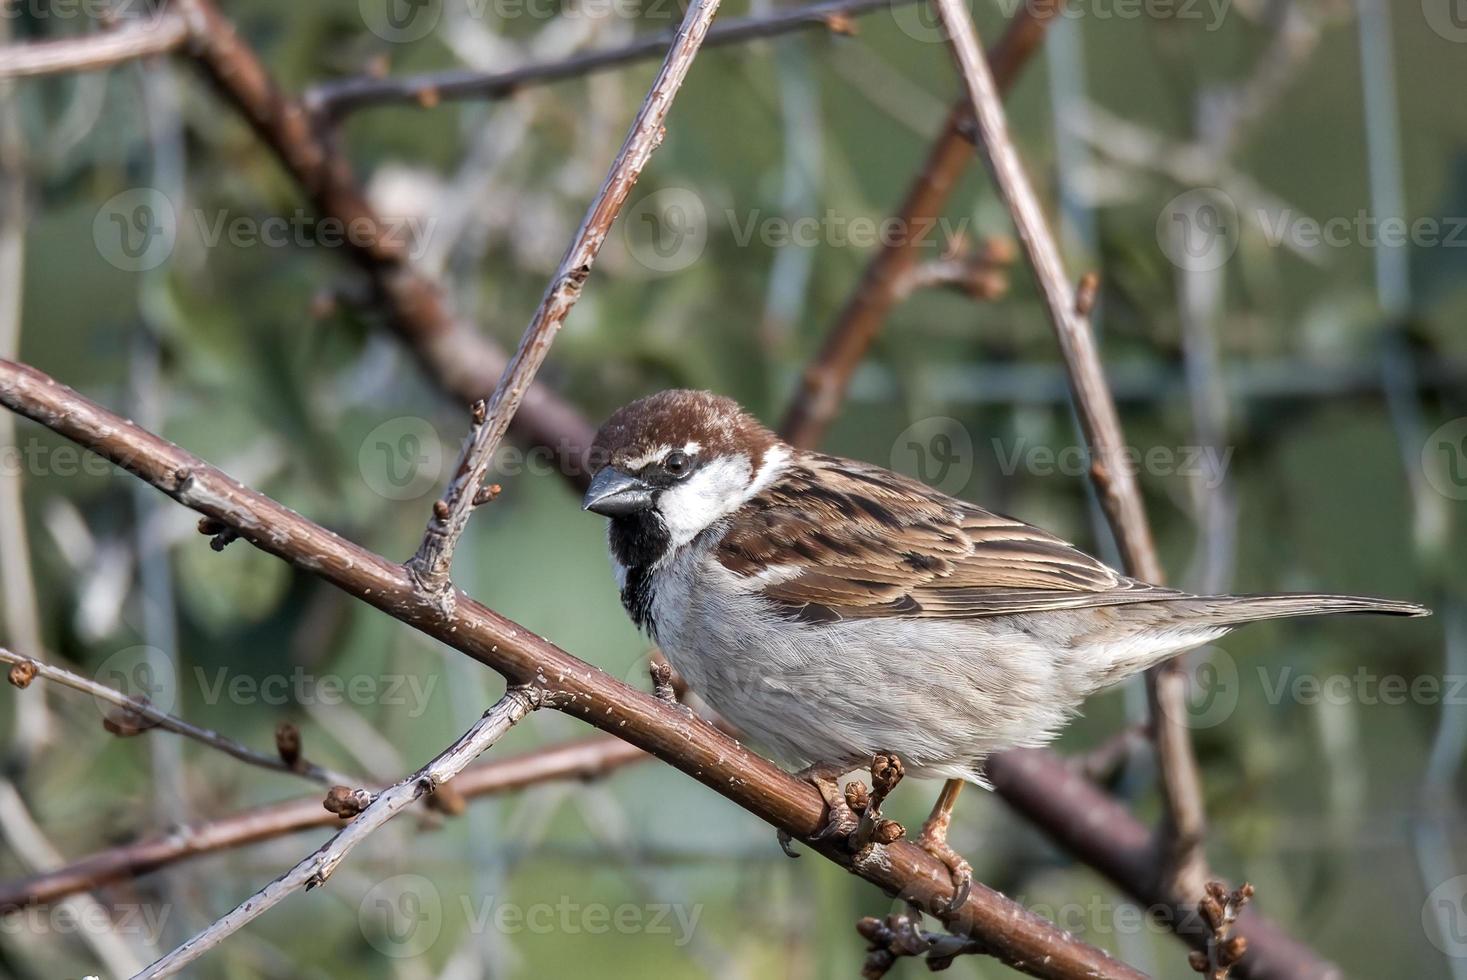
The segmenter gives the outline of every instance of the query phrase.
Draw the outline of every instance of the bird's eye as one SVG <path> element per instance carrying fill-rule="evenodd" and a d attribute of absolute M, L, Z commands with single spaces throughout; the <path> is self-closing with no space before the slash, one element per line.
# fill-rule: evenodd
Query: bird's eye
<path fill-rule="evenodd" d="M 682 476 L 688 471 L 690 464 L 690 459 L 687 454 L 681 451 L 673 451 L 664 458 L 662 465 L 666 472 L 674 476 Z"/>

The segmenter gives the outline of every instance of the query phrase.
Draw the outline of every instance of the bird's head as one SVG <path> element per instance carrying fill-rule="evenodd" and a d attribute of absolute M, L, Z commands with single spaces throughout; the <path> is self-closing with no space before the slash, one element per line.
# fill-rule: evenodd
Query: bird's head
<path fill-rule="evenodd" d="M 732 400 L 703 391 L 669 390 L 636 401 L 616 411 L 598 432 L 590 456 L 597 468 L 583 502 L 583 508 L 619 521 L 656 522 L 674 548 L 686 543 L 706 528 L 738 508 L 771 479 L 790 453 L 775 435 Z"/>

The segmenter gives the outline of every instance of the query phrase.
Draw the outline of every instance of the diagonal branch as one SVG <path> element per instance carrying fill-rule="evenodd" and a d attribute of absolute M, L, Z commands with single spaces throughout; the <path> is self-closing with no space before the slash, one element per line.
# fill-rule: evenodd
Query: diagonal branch
<path fill-rule="evenodd" d="M 1159 585 L 1164 579 L 1135 476 L 1124 455 L 1125 444 L 1115 404 L 1105 379 L 1093 336 L 1040 205 L 1010 137 L 997 87 L 982 52 L 975 26 L 961 0 L 934 0 L 973 107 L 979 136 L 978 147 L 1013 218 L 1020 243 L 1032 267 L 1065 361 L 1081 425 L 1092 452 L 1091 478 L 1123 556 L 1127 573 Z M 1201 896 L 1208 875 L 1203 845 L 1205 820 L 1200 779 L 1183 718 L 1185 714 L 1185 677 L 1174 661 L 1148 673 L 1154 733 L 1167 808 L 1166 871 L 1180 894 Z"/>
<path fill-rule="evenodd" d="M 637 39 L 620 47 L 579 53 L 559 60 L 530 64 L 497 72 L 445 71 L 397 78 L 364 76 L 318 83 L 307 92 L 304 102 L 315 115 L 335 121 L 356 110 L 383 105 L 414 105 L 429 107 L 456 100 L 498 100 L 517 93 L 528 87 L 588 75 L 664 55 L 677 35 L 675 31 L 664 31 Z M 703 48 L 728 46 L 820 27 L 835 33 L 851 33 L 855 27 L 848 19 L 914 2 L 918 0 L 831 0 L 777 12 L 722 22 L 709 30 Z"/>
<path fill-rule="evenodd" d="M 223 98 L 241 114 L 307 196 L 318 214 L 354 231 L 344 239 L 349 254 L 368 277 L 379 300 L 386 308 L 388 325 L 415 356 L 435 384 L 466 405 L 491 391 L 506 367 L 506 353 L 452 311 L 439 285 L 411 261 L 407 242 L 376 213 L 353 174 L 350 163 L 320 131 L 304 107 L 281 91 L 259 58 L 210 0 L 173 0 L 189 24 L 190 36 L 187 52 Z M 533 445 L 546 446 L 575 458 L 589 446 L 594 430 L 578 411 L 539 383 L 525 391 L 523 409 L 515 418 L 516 434 Z M 565 465 L 556 468 L 577 486 L 586 479 L 581 467 Z"/>
<path fill-rule="evenodd" d="M 852 376 L 883 327 L 888 313 L 900 298 L 929 229 L 935 224 L 973 155 L 967 130 L 972 114 L 969 101 L 964 97 L 956 102 L 894 219 L 902 234 L 892 239 L 872 258 L 855 290 L 828 332 L 818 355 L 808 364 L 780 429 L 788 441 L 803 448 L 818 445 L 837 414 Z M 1008 92 L 1063 6 L 1063 0 L 1028 0 L 1019 6 L 1004 34 L 988 56 L 1000 90 Z"/>
<path fill-rule="evenodd" d="M 147 20 L 129 23 L 124 26 L 78 37 L 0 47 L 0 78 L 16 78 L 106 69 L 128 61 L 171 52 L 181 47 L 187 39 L 187 28 L 182 18 L 171 12 L 165 12 Z M 7 11 L 0 16 L 15 16 Z"/>
<path fill-rule="evenodd" d="M 185 943 L 140 972 L 133 980 L 153 980 L 173 975 L 293 893 L 323 885 L 349 852 L 399 812 L 453 778 L 541 703 L 541 692 L 521 687 L 511 689 L 475 723 L 471 729 L 421 769 L 380 793 L 344 828 L 318 850 Z"/>
<path fill-rule="evenodd" d="M 0 646 L 0 663 L 16 665 L 10 675 L 11 683 L 18 687 L 26 686 L 34 676 L 78 690 L 122 709 L 124 726 L 135 731 L 157 727 L 194 740 L 250 765 L 298 776 L 326 785 L 353 782 L 353 778 L 308 762 L 301 758 L 292 765 L 279 757 L 262 753 L 210 729 L 198 726 L 160 710 L 146 699 L 129 695 L 76 673 L 36 659 L 25 657 Z"/>
<path fill-rule="evenodd" d="M 480 488 L 492 458 L 566 317 L 574 306 L 607 234 L 646 164 L 665 136 L 664 121 L 711 24 L 720 0 L 693 0 L 620 150 L 558 268 L 515 353 L 483 411 L 476 405 L 472 431 L 444 497 L 436 505 L 422 543 L 406 567 L 430 595 L 449 596 L 448 581 L 454 549 L 477 502 Z"/>
<path fill-rule="evenodd" d="M 823 826 L 824 804 L 812 785 L 798 780 L 690 713 L 626 685 L 456 590 L 451 605 L 425 597 L 406 569 L 336 535 L 256 491 L 248 489 L 199 458 L 91 402 L 33 368 L 0 359 L 0 402 L 121 466 L 201 514 L 234 529 L 241 539 L 306 571 L 498 671 L 511 682 L 545 690 L 548 706 L 577 717 L 666 761 L 778 829 L 807 841 Z M 903 841 L 848 852 L 830 839 L 810 842 L 812 849 L 878 886 L 936 914 L 951 931 L 982 940 L 990 955 L 1038 977 L 1102 976 L 1133 979 L 1141 974 L 1073 937 L 994 890 L 976 884 L 961 907 L 949 909 L 954 892 L 946 867 L 919 846 Z"/>

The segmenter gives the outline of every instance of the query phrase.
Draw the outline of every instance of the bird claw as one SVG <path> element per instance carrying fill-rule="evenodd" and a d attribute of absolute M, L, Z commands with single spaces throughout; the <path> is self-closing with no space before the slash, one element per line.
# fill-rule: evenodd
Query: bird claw
<path fill-rule="evenodd" d="M 827 816 L 825 824 L 808 838 L 812 840 L 822 840 L 834 837 L 848 839 L 856 832 L 860 824 L 860 820 L 853 810 L 841 798 L 827 802 Z"/>
<path fill-rule="evenodd" d="M 954 891 L 952 898 L 940 911 L 939 915 L 949 915 L 954 913 L 964 905 L 970 895 L 973 878 L 972 865 L 959 854 L 947 843 L 945 832 L 939 833 L 925 830 L 916 843 L 948 868 Z"/>
<path fill-rule="evenodd" d="M 792 848 L 793 838 L 787 831 L 781 828 L 777 832 L 777 841 L 780 848 L 787 857 L 794 859 L 798 859 L 801 855 Z"/>

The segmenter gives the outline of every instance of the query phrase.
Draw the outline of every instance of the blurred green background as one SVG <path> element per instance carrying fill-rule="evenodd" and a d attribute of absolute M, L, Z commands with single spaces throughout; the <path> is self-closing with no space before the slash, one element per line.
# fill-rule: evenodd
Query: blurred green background
<path fill-rule="evenodd" d="M 1140 468 L 1149 511 L 1172 582 L 1198 590 L 1348 590 L 1417 599 L 1439 609 L 1429 621 L 1343 619 L 1257 625 L 1196 656 L 1193 728 L 1207 789 L 1214 867 L 1257 886 L 1259 908 L 1354 976 L 1467 976 L 1467 839 L 1458 806 L 1467 655 L 1463 557 L 1467 458 L 1467 163 L 1467 39 L 1444 0 L 1394 5 L 1388 23 L 1337 1 L 1168 5 L 1086 0 L 1055 30 L 1006 103 L 1018 148 L 1064 235 L 1071 270 L 1102 273 L 1098 324 L 1132 447 L 1169 453 Z M 362 284 L 343 251 L 291 233 L 275 244 L 249 239 L 279 215 L 309 225 L 302 193 L 233 113 L 183 61 L 12 84 L 3 106 L 11 185 L 23 194 L 23 273 L 8 265 L 0 299 L 20 311 L 19 357 L 344 535 L 395 559 L 410 555 L 467 426 L 464 411 L 439 395 L 373 311 L 350 301 Z M 845 233 L 894 211 L 956 92 L 956 76 L 924 10 L 908 7 L 866 15 L 852 38 L 821 31 L 704 52 L 541 377 L 596 421 L 627 400 L 669 385 L 712 388 L 777 425 L 797 379 L 872 254 Z M 671 768 L 645 763 L 608 778 L 480 800 L 453 820 L 406 814 L 356 852 L 327 888 L 289 900 L 189 970 L 196 977 L 852 977 L 865 955 L 853 921 L 895 910 L 877 890 L 818 859 L 786 860 L 767 827 Z M 464 730 L 504 687 L 494 674 L 241 543 L 214 554 L 183 509 L 22 421 L 2 478 L 23 495 L 25 541 L 7 532 L 5 641 L 102 679 L 127 679 L 142 647 L 157 650 L 173 711 L 266 750 L 279 722 L 299 724 L 312 761 L 387 780 L 409 772 Z M 480 331 L 513 348 L 655 71 L 644 64 L 481 102 L 361 110 L 344 122 L 339 140 L 381 208 L 422 232 L 413 249 Z M 956 289 L 922 288 L 896 307 L 824 448 L 897 468 L 1051 529 L 1114 561 L 1080 470 L 1044 462 L 1077 443 L 1052 333 L 1021 261 L 1003 297 L 978 302 Z M 169 736 L 111 737 L 90 698 L 40 683 L 0 694 L 8 778 L 54 847 L 68 859 L 168 827 L 315 792 L 295 779 L 246 767 Z M 675 4 L 429 3 L 432 30 L 406 44 L 381 37 L 378 3 L 234 0 L 226 10 L 288 91 L 367 69 L 507 68 L 672 27 Z M 623 616 L 609 572 L 601 524 L 554 473 L 506 459 L 501 497 L 475 517 L 454 578 L 490 606 L 617 676 L 644 687 L 646 645 Z M 1158 977 L 1191 977 L 1181 944 L 1136 918 L 1119 892 L 1040 838 L 989 794 L 962 798 L 952 839 L 986 881 Z M 121 937 L 145 963 L 223 913 L 325 839 L 314 832 L 184 863 L 96 895 L 132 916 Z M 0 921 L 0 975 L 45 978 L 107 972 L 55 907 Z M 134 271 L 108 235 L 118 196 L 131 192 L 168 198 L 174 239 L 153 270 Z M 1094 699 L 1058 747 L 1080 754 L 1144 715 L 1139 683 Z M 947 218 L 974 241 L 1011 235 L 1006 215 L 976 164 L 953 195 Z M 1177 197 L 1202 187 L 1224 220 L 1202 256 L 1171 261 Z M 6 7 L 10 44 L 92 29 L 39 1 Z M 1149 821 L 1159 812 L 1151 760 L 1139 751 L 1109 781 Z M 515 729 L 496 755 L 586 733 L 576 721 L 545 711 Z M 1396 187 L 1414 234 L 1398 249 L 1372 234 Z M 909 782 L 891 806 L 912 827 L 938 787 Z M 1013 2 L 979 0 L 973 9 L 986 43 L 997 39 Z M 0 875 L 18 876 L 34 861 L 6 823 Z M 1382 695 L 1386 677 L 1440 682 L 1399 700 Z M 964 957 L 953 976 L 1011 976 L 991 960 Z M 817 218 L 807 242 L 782 244 L 779 221 Z M 1226 464 L 1221 482 L 1185 463 L 1206 446 Z M 1290 248 L 1307 239 L 1311 220 L 1338 230 L 1338 244 Z M 33 583 L 36 630 L 25 626 L 24 579 Z M 728 0 L 721 19 L 772 10 Z"/>

